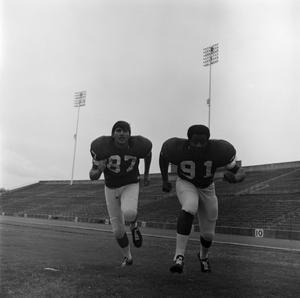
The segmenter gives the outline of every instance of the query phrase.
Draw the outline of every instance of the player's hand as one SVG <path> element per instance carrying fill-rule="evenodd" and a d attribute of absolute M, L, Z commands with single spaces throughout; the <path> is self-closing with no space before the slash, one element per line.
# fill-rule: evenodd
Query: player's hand
<path fill-rule="evenodd" d="M 89 173 L 90 180 L 98 180 L 100 178 L 102 171 L 101 171 L 97 168 L 93 166 Z"/>
<path fill-rule="evenodd" d="M 149 175 L 144 175 L 144 177 L 143 181 L 144 179 L 143 184 L 144 186 L 148 186 L 150 184 Z"/>
<path fill-rule="evenodd" d="M 99 160 L 93 159 L 92 162 L 92 168 L 89 173 L 90 180 L 98 180 L 100 177 L 102 173 L 106 167 L 106 160 Z"/>
<path fill-rule="evenodd" d="M 172 184 L 171 183 L 167 181 L 163 181 L 162 190 L 164 192 L 170 192 L 172 188 Z"/>
<path fill-rule="evenodd" d="M 237 183 L 242 182 L 245 178 L 245 172 L 240 168 L 236 174 L 235 172 L 235 174 L 229 171 L 227 171 L 224 173 L 223 180 L 224 180 L 230 183 Z"/>

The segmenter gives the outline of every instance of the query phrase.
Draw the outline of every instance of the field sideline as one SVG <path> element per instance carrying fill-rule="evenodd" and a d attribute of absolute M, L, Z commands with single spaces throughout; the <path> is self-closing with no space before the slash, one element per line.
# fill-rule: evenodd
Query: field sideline
<path fill-rule="evenodd" d="M 143 228 L 144 244 L 141 249 L 133 248 L 134 264 L 131 268 L 119 268 L 121 256 L 112 236 L 109 225 L 92 224 L 0 216 L 1 256 L 1 297 L 192 297 L 199 297 L 203 295 L 207 297 L 299 297 L 300 289 L 300 241 L 283 240 L 225 235 L 218 234 L 210 254 L 213 272 L 209 274 L 202 274 L 196 256 L 196 252 L 199 246 L 199 234 L 194 232 L 191 237 L 187 250 L 184 275 L 173 275 L 168 271 L 175 247 L 175 231 Z"/>

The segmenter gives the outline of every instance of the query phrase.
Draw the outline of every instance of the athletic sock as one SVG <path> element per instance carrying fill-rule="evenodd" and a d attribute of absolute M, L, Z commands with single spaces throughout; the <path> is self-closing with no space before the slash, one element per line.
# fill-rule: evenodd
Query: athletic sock
<path fill-rule="evenodd" d="M 174 259 L 175 260 L 178 255 L 183 255 L 184 257 L 187 244 L 189 237 L 189 235 L 185 235 L 179 234 L 177 232 L 176 239 L 176 249 Z"/>

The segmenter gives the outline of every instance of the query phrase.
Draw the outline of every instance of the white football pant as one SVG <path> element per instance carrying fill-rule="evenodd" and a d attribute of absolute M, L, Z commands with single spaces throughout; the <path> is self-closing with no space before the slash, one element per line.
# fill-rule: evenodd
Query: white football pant
<path fill-rule="evenodd" d="M 199 227 L 200 229 L 200 234 L 204 239 L 208 241 L 213 240 L 215 232 L 216 221 L 218 217 L 218 202 L 217 197 L 215 191 L 215 187 L 214 182 L 206 188 L 197 188 L 191 183 L 178 177 L 177 176 L 176 185 L 176 191 L 178 199 L 181 205 L 183 210 L 192 214 L 198 216 Z"/>
<path fill-rule="evenodd" d="M 110 220 L 112 226 L 112 230 L 116 238 L 123 238 L 125 231 L 125 221 L 130 222 L 134 221 L 137 216 L 137 212 L 139 189 L 139 183 L 134 183 L 113 189 L 105 186 L 105 195 L 107 208 Z"/>

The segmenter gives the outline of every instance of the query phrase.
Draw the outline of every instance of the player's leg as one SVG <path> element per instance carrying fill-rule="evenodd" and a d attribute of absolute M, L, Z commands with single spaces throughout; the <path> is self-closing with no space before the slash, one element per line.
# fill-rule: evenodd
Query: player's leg
<path fill-rule="evenodd" d="M 133 242 L 136 247 L 141 247 L 142 245 L 143 238 L 137 223 L 137 219 L 138 215 L 137 210 L 138 206 L 139 184 L 140 183 L 134 183 L 125 186 L 122 192 L 121 199 L 121 209 L 124 215 L 125 221 L 129 222 L 130 224 L 130 228 L 132 235 Z"/>
<path fill-rule="evenodd" d="M 218 216 L 218 202 L 217 197 L 215 193 L 215 187 L 213 183 L 210 186 L 204 189 L 199 190 L 199 196 L 200 196 L 198 212 L 198 216 L 200 231 L 200 249 L 197 255 L 201 264 L 201 268 L 203 272 L 210 272 L 211 268 L 208 259 L 209 250 L 212 244 L 215 234 L 216 221 Z"/>
<path fill-rule="evenodd" d="M 110 219 L 111 224 L 113 233 L 120 248 L 124 259 L 121 266 L 132 265 L 132 257 L 129 243 L 125 228 L 125 222 L 123 213 L 121 211 L 121 205 L 119 196 L 121 191 L 120 188 L 116 189 L 111 189 L 105 186 L 105 195 L 107 208 Z"/>
<path fill-rule="evenodd" d="M 174 263 L 171 267 L 169 271 L 181 273 L 183 270 L 183 263 L 185 252 L 189 237 L 192 227 L 194 216 L 196 214 L 198 207 L 198 202 L 199 198 L 198 195 L 197 190 L 194 185 L 180 178 L 178 178 L 176 182 L 176 191 L 178 199 L 181 205 L 181 209 L 177 221 L 176 247 L 174 258 Z"/>

